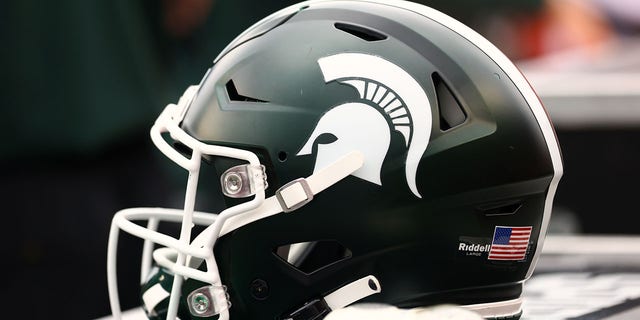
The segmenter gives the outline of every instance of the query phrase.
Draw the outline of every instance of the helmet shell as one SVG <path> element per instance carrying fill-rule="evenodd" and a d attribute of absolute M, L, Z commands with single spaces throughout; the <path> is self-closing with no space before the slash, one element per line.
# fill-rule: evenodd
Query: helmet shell
<path fill-rule="evenodd" d="M 267 167 L 269 182 L 268 196 L 288 181 L 312 175 L 325 148 L 345 139 L 334 132 L 313 133 L 324 119 L 354 124 L 350 132 L 356 135 L 372 128 L 359 125 L 359 118 L 327 117 L 340 107 L 367 105 L 388 122 L 388 142 L 372 138 L 366 142 L 384 149 L 378 181 L 352 175 L 316 196 L 312 202 L 292 213 L 280 214 L 245 225 L 218 240 L 215 252 L 224 284 L 228 286 L 233 306 L 230 311 L 233 319 L 284 317 L 290 311 L 369 274 L 377 276 L 383 291 L 365 300 L 409 307 L 443 303 L 473 304 L 519 298 L 522 283 L 530 274 L 540 240 L 545 234 L 549 211 L 547 201 L 553 194 L 552 180 L 560 174 L 550 149 L 558 147 L 554 137 L 551 142 L 543 127 L 533 105 L 519 84 L 523 77 L 501 64 L 469 36 L 472 32 L 431 9 L 416 10 L 416 5 L 397 1 L 386 3 L 367 1 L 318 1 L 292 6 L 258 23 L 228 46 L 202 81 L 200 90 L 185 115 L 181 127 L 194 137 L 207 143 L 242 148 L 256 152 Z M 345 80 L 374 83 L 375 94 L 388 84 L 357 76 L 328 81 L 320 59 L 343 54 L 359 54 L 381 59 L 401 69 L 420 87 L 427 99 L 421 104 L 428 114 L 428 123 L 418 128 L 419 119 L 412 119 L 409 136 L 394 128 L 393 119 L 374 101 Z M 330 240 L 348 249 L 349 256 L 309 272 L 299 270 L 277 254 L 277 248 L 290 244 Z M 492 243 L 496 226 L 532 227 L 524 259 L 504 261 L 488 259 L 488 251 L 472 251 Z M 426 132 L 425 150 L 419 154 L 413 179 L 408 178 L 409 143 L 418 143 L 418 130 Z M 268 284 L 268 295 L 258 298 L 251 291 L 256 279 Z M 417 193 L 410 188 L 410 180 L 414 180 Z M 310 146 L 310 152 L 302 152 L 305 145 Z M 460 244 L 472 245 L 470 251 Z"/>

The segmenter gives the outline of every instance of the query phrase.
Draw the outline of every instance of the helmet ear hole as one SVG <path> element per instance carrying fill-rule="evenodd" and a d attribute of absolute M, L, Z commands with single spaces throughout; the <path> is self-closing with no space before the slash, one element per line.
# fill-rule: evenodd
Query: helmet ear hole
<path fill-rule="evenodd" d="M 290 244 L 278 247 L 273 251 L 276 255 L 291 266 L 304 273 L 309 274 L 333 264 L 346 259 L 351 258 L 352 254 L 351 250 L 335 240 L 321 240 Z"/>

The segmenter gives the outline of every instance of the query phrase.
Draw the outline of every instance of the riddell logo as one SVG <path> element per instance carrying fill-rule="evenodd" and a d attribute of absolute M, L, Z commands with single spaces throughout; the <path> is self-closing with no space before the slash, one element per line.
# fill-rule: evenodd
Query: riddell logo
<path fill-rule="evenodd" d="M 487 244 L 486 245 L 476 244 L 468 244 L 460 242 L 459 245 L 458 249 L 459 251 L 470 252 L 478 253 L 489 252 L 491 245 Z"/>

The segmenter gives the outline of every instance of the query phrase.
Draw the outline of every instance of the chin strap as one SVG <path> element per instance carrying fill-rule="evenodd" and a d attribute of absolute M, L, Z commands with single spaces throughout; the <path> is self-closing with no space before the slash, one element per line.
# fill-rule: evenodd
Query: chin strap
<path fill-rule="evenodd" d="M 286 184 L 276 191 L 275 195 L 264 200 L 258 207 L 227 218 L 221 227 L 217 225 L 218 221 L 205 229 L 193 240 L 192 245 L 213 246 L 216 239 L 228 233 L 252 222 L 283 212 L 290 212 L 298 209 L 310 202 L 315 195 L 340 181 L 362 167 L 364 163 L 364 157 L 360 151 L 354 151 L 345 155 L 329 165 L 315 172 L 310 177 L 297 179 Z M 317 301 L 323 318 L 331 309 L 342 307 L 379 291 L 379 283 L 373 276 L 369 276 L 344 286 L 325 298 Z M 186 264 L 193 269 L 203 260 L 195 259 L 187 259 Z M 173 270 L 175 263 L 162 264 L 160 260 L 154 259 L 163 267 Z M 309 320 L 322 318 L 314 317 L 292 317 L 291 319 Z M 309 304 L 299 310 L 306 314 L 312 310 L 307 308 Z M 214 261 L 213 269 L 217 271 Z M 224 216 L 224 211 L 218 217 Z M 207 270 L 212 266 L 207 265 Z"/>
<path fill-rule="evenodd" d="M 364 157 L 360 151 L 352 151 L 329 165 L 315 172 L 307 178 L 302 178 L 291 181 L 280 188 L 275 192 L 275 195 L 264 200 L 261 205 L 256 208 L 228 218 L 224 223 L 218 234 L 216 234 L 215 223 L 210 225 L 204 230 L 193 240 L 192 244 L 196 246 L 200 245 L 204 246 L 209 242 L 243 226 L 258 220 L 283 212 L 290 212 L 300 208 L 310 202 L 315 195 L 340 181 L 362 167 L 364 163 Z M 201 259 L 193 259 L 189 256 L 186 264 L 194 269 L 204 261 Z M 168 263 L 160 265 L 171 270 L 174 267 L 172 263 Z"/>
<path fill-rule="evenodd" d="M 369 296 L 373 294 L 381 292 L 381 287 L 377 277 L 370 275 L 352 282 L 336 290 L 320 299 L 316 299 L 306 303 L 301 307 L 290 313 L 284 320 L 318 320 L 322 319 L 333 310 L 340 309 Z"/>
<path fill-rule="evenodd" d="M 310 202 L 315 195 L 343 179 L 362 167 L 364 160 L 362 153 L 358 151 L 353 151 L 318 171 L 306 178 L 302 178 L 294 180 L 286 184 L 277 190 L 274 196 L 268 198 L 258 207 L 245 213 L 229 218 L 225 223 L 219 235 L 222 236 L 227 233 L 245 225 L 263 218 L 283 212 L 290 212 L 296 210 Z"/>

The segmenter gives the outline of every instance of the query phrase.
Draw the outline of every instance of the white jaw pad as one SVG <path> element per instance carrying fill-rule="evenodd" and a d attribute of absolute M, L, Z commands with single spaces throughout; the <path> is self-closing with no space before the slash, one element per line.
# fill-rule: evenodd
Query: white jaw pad
<path fill-rule="evenodd" d="M 152 312 L 157 305 L 164 300 L 170 296 L 169 292 L 168 292 L 158 283 L 153 286 L 143 293 L 142 298 L 145 307 L 148 312 Z"/>

